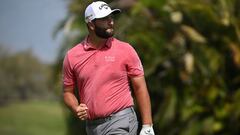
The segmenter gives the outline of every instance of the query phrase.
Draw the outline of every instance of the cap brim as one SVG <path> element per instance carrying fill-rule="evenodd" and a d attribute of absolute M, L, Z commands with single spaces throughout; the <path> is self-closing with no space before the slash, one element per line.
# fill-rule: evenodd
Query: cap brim
<path fill-rule="evenodd" d="M 94 18 L 97 19 L 103 18 L 112 14 L 115 15 L 121 13 L 121 10 L 119 9 L 113 9 L 110 13 L 104 16 Z"/>
<path fill-rule="evenodd" d="M 115 15 L 116 14 L 117 14 L 121 13 L 121 10 L 119 9 L 113 9 L 111 13 Z"/>

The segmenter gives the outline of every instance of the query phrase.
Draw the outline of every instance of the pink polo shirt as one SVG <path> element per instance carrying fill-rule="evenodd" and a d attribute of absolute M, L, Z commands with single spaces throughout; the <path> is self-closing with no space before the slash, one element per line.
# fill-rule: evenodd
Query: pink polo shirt
<path fill-rule="evenodd" d="M 66 54 L 63 65 L 63 83 L 64 87 L 72 87 L 77 86 L 80 95 L 80 102 L 86 104 L 88 108 L 88 119 L 95 119 L 104 117 L 108 116 L 113 113 L 117 112 L 125 108 L 133 105 L 133 99 L 131 95 L 130 87 L 129 82 L 129 77 L 143 76 L 144 73 L 141 62 L 136 52 L 130 44 L 126 43 L 118 40 L 114 38 L 109 38 L 106 43 L 104 47 L 100 49 L 96 49 L 92 48 L 90 44 L 87 43 L 87 37 L 85 40 L 68 51 Z"/>

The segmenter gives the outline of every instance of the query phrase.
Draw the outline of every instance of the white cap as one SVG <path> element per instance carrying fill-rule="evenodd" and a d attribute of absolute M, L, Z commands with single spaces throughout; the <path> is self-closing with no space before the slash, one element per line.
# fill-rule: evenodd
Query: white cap
<path fill-rule="evenodd" d="M 119 9 L 114 9 L 112 10 L 107 3 L 106 3 L 102 1 L 97 1 L 95 2 L 94 2 L 89 5 L 88 6 L 85 11 L 85 21 L 86 23 L 90 22 L 95 19 L 98 18 L 103 18 L 111 14 L 116 14 L 121 12 L 121 10 Z"/>

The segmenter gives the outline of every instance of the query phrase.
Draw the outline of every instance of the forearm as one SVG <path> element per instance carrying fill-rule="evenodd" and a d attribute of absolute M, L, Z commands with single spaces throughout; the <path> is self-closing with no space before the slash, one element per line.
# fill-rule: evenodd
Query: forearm
<path fill-rule="evenodd" d="M 140 132 L 140 135 L 154 135 L 153 125 L 151 111 L 151 106 L 150 97 L 147 88 L 144 76 L 140 77 L 137 77 L 131 78 L 136 99 L 138 105 L 142 120 L 142 128 Z"/>
<path fill-rule="evenodd" d="M 131 78 L 131 81 L 133 86 L 134 92 L 138 106 L 139 106 L 139 110 L 141 115 L 143 125 L 144 124 L 152 124 L 151 108 L 151 104 L 149 95 L 146 84 L 144 76 L 140 77 Z"/>
<path fill-rule="evenodd" d="M 75 111 L 77 106 L 79 105 L 78 101 L 74 94 L 71 92 L 65 92 L 63 93 L 64 103 L 73 111 Z"/>
<path fill-rule="evenodd" d="M 139 90 L 135 90 L 135 94 L 137 103 L 139 107 L 139 109 L 141 116 L 142 120 L 142 124 L 152 124 L 151 108 L 151 104 L 149 95 L 147 90 L 145 89 L 137 89 Z"/>

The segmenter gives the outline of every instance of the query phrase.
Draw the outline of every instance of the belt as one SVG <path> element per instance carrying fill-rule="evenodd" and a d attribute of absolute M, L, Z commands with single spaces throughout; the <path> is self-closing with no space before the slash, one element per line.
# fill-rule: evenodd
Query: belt
<path fill-rule="evenodd" d="M 134 107 L 129 107 L 127 108 L 126 108 L 118 112 L 112 114 L 104 118 L 100 118 L 93 120 L 89 120 L 85 121 L 88 122 L 86 123 L 92 125 L 95 124 L 93 125 L 103 123 L 109 121 L 115 117 L 118 116 L 120 116 L 131 113 L 135 113 L 134 109 L 132 108 Z"/>

